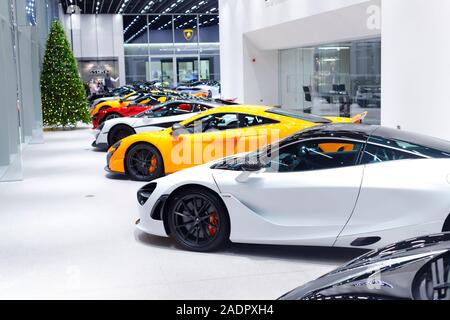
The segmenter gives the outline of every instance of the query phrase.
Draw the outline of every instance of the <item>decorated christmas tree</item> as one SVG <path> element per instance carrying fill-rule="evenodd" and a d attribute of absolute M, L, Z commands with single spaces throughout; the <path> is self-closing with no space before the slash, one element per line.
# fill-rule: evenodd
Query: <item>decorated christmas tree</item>
<path fill-rule="evenodd" d="M 41 78 L 41 84 L 43 117 L 44 125 L 53 127 L 57 126 L 68 127 L 74 126 L 79 122 L 88 123 L 90 119 L 87 107 L 87 102 L 85 89 L 77 68 L 77 63 L 72 51 L 61 22 L 55 21 L 52 26 L 48 40 L 46 50 Z"/>

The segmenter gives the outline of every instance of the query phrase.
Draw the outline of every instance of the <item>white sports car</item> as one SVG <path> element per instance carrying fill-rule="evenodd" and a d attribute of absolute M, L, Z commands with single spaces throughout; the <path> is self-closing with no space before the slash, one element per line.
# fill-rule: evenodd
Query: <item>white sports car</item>
<path fill-rule="evenodd" d="M 219 82 L 215 81 L 199 81 L 201 82 L 196 82 L 189 85 L 181 86 L 179 86 L 176 90 L 183 93 L 194 94 L 202 92 L 206 93 L 210 99 L 221 99 L 221 86 Z"/>
<path fill-rule="evenodd" d="M 146 132 L 160 131 L 169 127 L 176 123 L 189 119 L 196 113 L 202 112 L 212 108 L 220 106 L 220 104 L 216 103 L 191 100 L 177 100 L 161 104 L 154 107 L 133 117 L 111 119 L 101 124 L 95 131 L 95 140 L 92 146 L 101 149 L 105 150 L 119 141 L 126 137 L 137 133 Z"/>
<path fill-rule="evenodd" d="M 316 127 L 301 132 L 255 153 L 236 156 L 183 171 L 154 181 L 138 191 L 140 218 L 136 223 L 138 228 L 143 232 L 164 237 L 173 236 L 183 248 L 195 251 L 207 251 L 216 250 L 229 242 L 262 244 L 353 247 L 369 249 L 386 245 L 403 239 L 450 230 L 450 142 L 397 130 L 376 126 L 337 124 Z"/>

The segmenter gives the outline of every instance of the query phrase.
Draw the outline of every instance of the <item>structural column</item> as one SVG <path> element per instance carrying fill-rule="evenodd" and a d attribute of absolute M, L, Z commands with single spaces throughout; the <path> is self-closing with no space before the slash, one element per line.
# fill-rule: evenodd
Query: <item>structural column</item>
<path fill-rule="evenodd" d="M 389 126 L 422 133 L 450 140 L 450 127 L 449 123 L 450 115 L 450 25 L 450 0 L 382 0 L 382 124 Z"/>

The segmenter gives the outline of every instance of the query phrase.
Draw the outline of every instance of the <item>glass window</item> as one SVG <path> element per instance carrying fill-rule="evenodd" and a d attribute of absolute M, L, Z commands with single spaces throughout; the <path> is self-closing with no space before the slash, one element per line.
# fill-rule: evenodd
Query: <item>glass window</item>
<path fill-rule="evenodd" d="M 196 104 L 194 111 L 195 112 L 201 112 L 206 111 L 212 108 L 212 106 L 204 105 L 200 104 Z"/>
<path fill-rule="evenodd" d="M 356 164 L 363 145 L 362 143 L 324 139 L 320 140 L 297 142 L 285 145 L 278 150 L 277 155 L 269 159 L 268 172 L 293 172 L 319 170 L 331 169 L 336 168 L 352 166 Z"/>
<path fill-rule="evenodd" d="M 174 17 L 175 39 L 175 44 L 187 44 L 191 45 L 198 46 L 199 39 L 198 24 L 198 15 L 180 15 Z"/>
<path fill-rule="evenodd" d="M 450 142 L 413 133 L 408 133 L 398 130 L 383 128 L 378 130 L 376 133 L 380 132 L 380 134 L 389 133 L 390 138 L 385 138 L 378 136 L 372 136 L 368 141 L 376 144 L 384 145 L 384 146 L 398 149 L 415 154 L 420 157 L 445 158 L 450 158 Z M 407 140 L 415 142 L 407 142 Z"/>
<path fill-rule="evenodd" d="M 376 146 L 371 144 L 368 144 L 365 149 L 362 160 L 362 164 L 367 164 L 378 163 L 382 162 L 403 160 L 412 159 L 419 159 L 423 158 L 423 157 L 409 153 L 385 147 Z"/>
<path fill-rule="evenodd" d="M 209 14 L 207 15 L 199 15 L 199 26 L 200 30 L 199 35 L 199 39 L 201 43 L 215 43 L 219 42 L 220 35 L 219 26 L 219 15 L 214 15 Z"/>
<path fill-rule="evenodd" d="M 242 166 L 247 163 L 257 163 L 266 168 L 266 172 L 273 173 L 300 172 L 304 171 L 323 170 L 347 167 L 356 165 L 364 143 L 344 140 L 328 139 L 300 141 L 289 138 L 281 142 L 280 147 L 276 144 L 268 146 L 258 151 L 248 155 L 239 157 L 229 158 L 211 168 L 216 169 L 242 171 Z"/>
<path fill-rule="evenodd" d="M 147 17 L 149 16 L 143 15 L 123 15 L 124 26 L 124 30 L 123 34 L 125 46 L 125 54 L 127 55 L 148 54 L 148 35 Z"/>
<path fill-rule="evenodd" d="M 321 45 L 305 48 L 282 50 L 280 54 L 280 94 L 283 107 L 323 116 L 337 116 L 350 117 L 368 110 L 368 115 L 364 121 L 368 124 L 380 124 L 381 114 L 381 38 L 365 40 L 341 43 Z"/>
<path fill-rule="evenodd" d="M 198 81 L 199 74 L 198 73 L 198 59 L 197 57 L 193 57 L 191 58 L 177 58 L 178 81 L 179 84 L 190 84 L 190 83 Z"/>
<path fill-rule="evenodd" d="M 230 114 L 215 114 L 206 116 L 190 123 L 185 126 L 187 130 L 191 133 L 203 133 L 209 131 L 220 130 L 218 131 L 226 130 L 235 129 L 239 128 L 239 120 L 237 114 L 232 113 Z"/>
<path fill-rule="evenodd" d="M 149 17 L 149 38 L 150 54 L 152 57 L 156 57 L 168 55 L 173 55 L 174 51 L 173 36 L 173 24 L 171 15 L 153 15 Z"/>
<path fill-rule="evenodd" d="M 239 123 L 241 128 L 251 127 L 263 125 L 274 124 L 279 123 L 278 121 L 258 116 L 250 115 L 242 115 L 241 114 Z"/>
<path fill-rule="evenodd" d="M 153 108 L 150 110 L 148 110 L 141 114 L 143 116 L 150 118 L 166 117 L 179 115 L 188 113 L 192 112 L 193 106 L 192 104 L 186 103 L 169 103 L 171 104 L 167 104 L 157 107 Z"/>
<path fill-rule="evenodd" d="M 125 56 L 126 78 L 126 83 L 131 84 L 138 81 L 147 81 L 147 74 L 146 69 L 147 71 L 148 57 L 146 56 Z"/>
<path fill-rule="evenodd" d="M 187 9 L 186 14 L 172 14 L 180 4 L 176 3 L 174 7 L 170 6 L 161 14 L 124 15 L 124 42 L 126 77 L 126 82 L 131 83 L 139 81 L 155 81 L 162 82 L 171 87 L 181 84 L 188 84 L 193 81 L 206 80 L 220 80 L 220 55 L 219 32 L 217 9 L 207 1 L 195 5 L 193 10 L 200 10 L 198 15 Z M 220 89 L 213 92 L 213 97 L 219 97 Z"/>

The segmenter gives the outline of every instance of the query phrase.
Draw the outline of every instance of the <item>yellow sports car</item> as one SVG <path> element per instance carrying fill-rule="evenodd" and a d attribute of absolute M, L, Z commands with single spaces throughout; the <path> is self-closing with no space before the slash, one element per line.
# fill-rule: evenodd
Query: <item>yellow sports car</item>
<path fill-rule="evenodd" d="M 288 112 L 280 108 L 251 106 L 227 106 L 213 109 L 199 114 L 179 124 L 174 124 L 172 128 L 168 128 L 162 131 L 148 132 L 130 136 L 118 142 L 109 149 L 107 159 L 108 165 L 105 169 L 109 172 L 128 174 L 133 180 L 144 181 L 149 181 L 174 172 L 228 156 L 245 152 L 254 151 L 304 129 L 318 125 L 335 122 L 360 122 L 364 116 L 364 114 L 352 118 L 320 117 L 307 114 Z"/>

